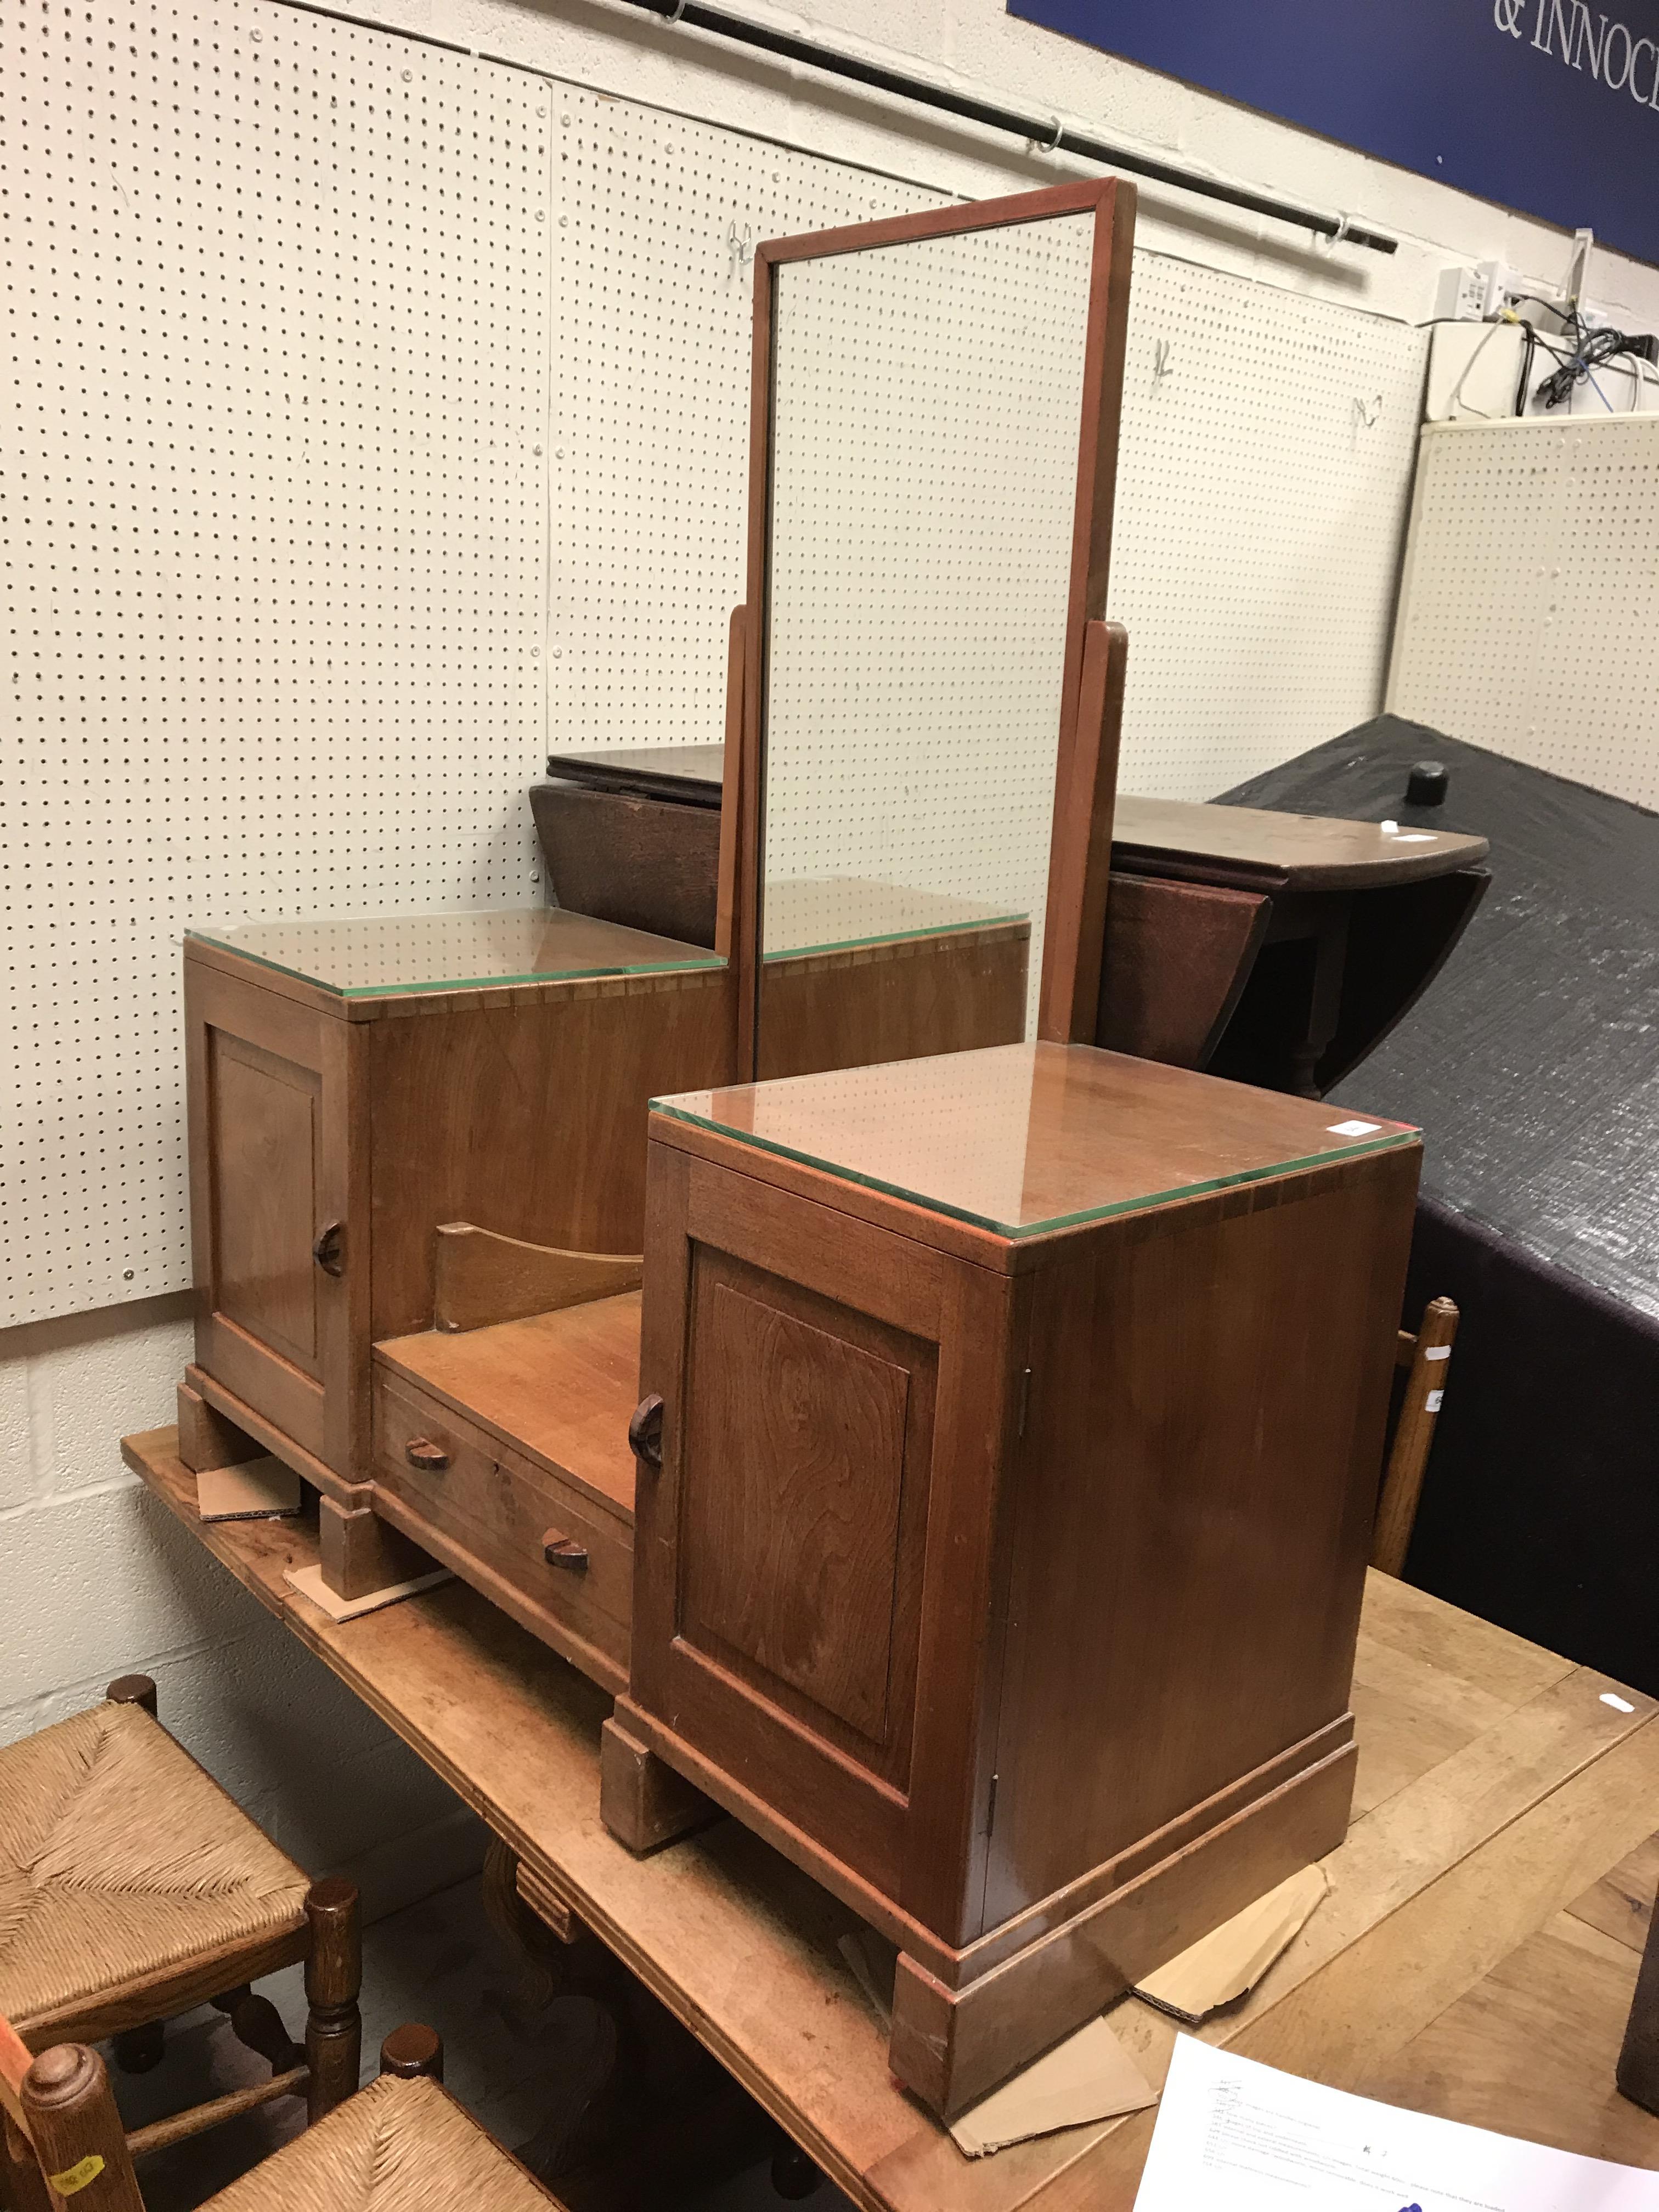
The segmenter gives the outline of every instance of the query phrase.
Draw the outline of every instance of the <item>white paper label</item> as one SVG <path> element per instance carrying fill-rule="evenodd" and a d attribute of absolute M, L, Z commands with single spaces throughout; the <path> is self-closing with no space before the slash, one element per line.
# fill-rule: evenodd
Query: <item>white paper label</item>
<path fill-rule="evenodd" d="M 1428 1347 L 1422 1355 L 1426 1362 L 1435 1362 L 1444 1361 L 1449 1358 L 1451 1348 L 1449 1345 Z"/>
<path fill-rule="evenodd" d="M 1607 2163 L 1329 2089 L 1183 2036 L 1177 2039 L 1136 2204 L 1139 2212 L 1389 2212 L 1413 2205 L 1432 2212 L 1459 2205 L 1507 2212 L 1650 2212 L 1659 2201 L 1659 2179 L 1650 2171 Z"/>
<path fill-rule="evenodd" d="M 1431 1413 L 1437 1413 L 1440 1410 L 1443 1397 L 1443 1390 L 1437 1389 L 1428 1393 L 1425 1399 L 1425 1410 Z"/>
<path fill-rule="evenodd" d="M 1358 1119 L 1351 1119 L 1328 1127 L 1328 1133 L 1345 1137 L 1354 1138 L 1376 1133 L 1382 1125 Z"/>
<path fill-rule="evenodd" d="M 1621 1713 L 1632 1714 L 1636 1709 L 1632 1703 L 1613 1693 L 1602 1693 L 1599 1701 Z"/>

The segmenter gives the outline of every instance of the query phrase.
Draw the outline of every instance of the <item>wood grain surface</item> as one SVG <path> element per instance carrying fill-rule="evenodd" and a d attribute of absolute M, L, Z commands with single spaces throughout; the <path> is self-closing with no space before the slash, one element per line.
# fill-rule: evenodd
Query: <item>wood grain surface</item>
<path fill-rule="evenodd" d="M 505 1451 L 518 1454 L 577 1489 L 592 1506 L 633 1526 L 635 1464 L 628 1444 L 628 1422 L 639 1397 L 641 1295 L 634 1291 L 458 1334 L 430 1330 L 386 1340 L 375 1346 L 375 1366 L 416 1385 L 426 1396 L 469 1422 Z"/>
<path fill-rule="evenodd" d="M 1109 1049 L 1194 1070 L 1205 1068 L 1237 1004 L 1269 927 L 1271 900 L 1264 894 L 1114 872 L 1107 909 L 1094 1042 Z"/>
<path fill-rule="evenodd" d="M 885 2034 L 840 1957 L 836 1939 L 856 1924 L 848 1911 L 739 1824 L 726 1820 L 648 1859 L 635 1858 L 599 1820 L 599 1735 L 611 1701 L 465 1585 L 455 1583 L 339 1627 L 287 1586 L 283 1569 L 314 1560 L 314 1540 L 292 1522 L 203 1525 L 170 1429 L 126 1440 L 126 1461 L 181 1524 L 424 1759 L 708 2045 L 865 2212 L 1129 2212 L 1150 2133 L 1150 2119 L 1094 2124 L 970 2162 L 888 2074 Z M 1626 1690 L 1626 1714 L 1600 1702 L 1617 1685 L 1388 1577 L 1369 1577 L 1352 1690 L 1360 1747 L 1353 1827 L 1326 1863 L 1334 1891 L 1256 1990 L 1205 2036 L 1342 2087 L 1362 2087 L 1528 1939 L 1649 1840 L 1659 1798 L 1659 1740 L 1654 1701 Z M 1130 1999 L 1113 2009 L 1113 2026 L 1160 2082 L 1174 2042 L 1175 2024 Z M 1537 2014 L 1531 2072 L 1559 2053 L 1561 2032 Z"/>
<path fill-rule="evenodd" d="M 939 1213 L 888 1194 L 882 1231 L 780 1187 L 771 1151 L 719 1136 L 706 1158 L 653 1143 L 641 1385 L 665 1406 L 662 1470 L 641 1480 L 629 1731 L 696 1786 L 750 1824 L 899 1944 L 894 2069 L 937 2111 L 954 2115 L 1133 1982 L 1343 1838 L 1354 1776 L 1348 1697 L 1415 1192 L 1418 1146 L 1343 1154 L 1192 1204 L 1146 1209 L 1048 1239 L 1043 1265 L 1016 1279 L 940 1251 Z M 1044 1046 L 1012 1059 L 1040 1077 L 1015 1139 L 1041 1116 L 1063 1152 L 1172 1146 L 1195 1176 L 1228 1144 L 1227 1109 L 1261 1115 L 1265 1101 L 1200 1079 Z M 735 1093 L 778 1133 L 778 1101 L 815 1109 L 823 1082 Z M 926 1381 L 933 1447 L 903 1443 L 904 1396 Z M 1170 1098 L 1190 1119 L 1173 1129 L 1149 1109 Z M 908 1758 L 870 1758 L 890 1731 Z M 855 1140 L 889 1141 L 866 1115 Z M 937 1128 L 917 1107 L 915 1145 Z"/>
<path fill-rule="evenodd" d="M 1029 1445 L 1024 1456 L 997 1764 L 1001 1780 L 985 1901 L 986 1928 L 1018 1913 L 1345 1714 L 1378 1480 L 1419 1157 L 1414 1148 L 1240 1193 L 1231 1207 L 1142 1217 L 1084 1257 L 1038 1273 L 1032 1322 Z"/>
<path fill-rule="evenodd" d="M 440 1224 L 434 1232 L 434 1327 L 441 1332 L 459 1333 L 556 1310 L 637 1289 L 642 1276 L 641 1255 L 604 1255 L 542 1246 L 486 1231 L 467 1223 Z"/>
<path fill-rule="evenodd" d="M 762 966 L 758 1073 L 762 1079 L 956 1052 L 1019 1041 L 1025 1034 L 1030 925 L 1022 921 L 935 936 L 917 935 L 867 946 L 769 957 Z"/>
<path fill-rule="evenodd" d="M 641 1251 L 647 1110 L 649 1097 L 722 1079 L 732 1073 L 732 981 L 724 968 L 468 991 L 345 1000 L 193 939 L 185 965 L 198 1365 L 236 1402 L 220 1409 L 240 1422 L 240 1405 L 270 1425 L 267 1445 L 309 1479 L 308 1459 L 349 1486 L 367 1481 L 369 1450 L 369 1361 L 373 1340 L 430 1328 L 435 1313 L 434 1231 L 458 1221 L 518 1244 L 624 1256 Z M 508 1302 L 545 1275 L 522 1250 L 494 1286 Z M 581 943 L 633 945 L 632 933 L 570 918 Z M 313 1239 L 337 1224 L 330 1265 L 313 1256 Z M 479 1297 L 471 1294 L 462 1318 L 479 1319 Z"/>
<path fill-rule="evenodd" d="M 1410 831 L 1403 836 L 1385 835 L 1379 823 L 1354 822 L 1225 805 L 1123 795 L 1117 799 L 1114 865 L 1132 871 L 1140 863 L 1159 875 L 1190 872 L 1206 882 L 1237 881 L 1245 889 L 1357 890 L 1435 877 L 1472 866 L 1490 853 L 1487 840 L 1451 833 Z"/>
<path fill-rule="evenodd" d="M 910 1379 L 908 1364 L 813 1322 L 764 1295 L 763 1282 L 714 1279 L 701 1286 L 693 1318 L 705 1381 L 689 1411 L 685 1508 L 681 1523 L 681 1634 L 700 1647 L 750 1662 L 758 1678 L 771 1676 L 878 1745 L 887 1741 Z"/>

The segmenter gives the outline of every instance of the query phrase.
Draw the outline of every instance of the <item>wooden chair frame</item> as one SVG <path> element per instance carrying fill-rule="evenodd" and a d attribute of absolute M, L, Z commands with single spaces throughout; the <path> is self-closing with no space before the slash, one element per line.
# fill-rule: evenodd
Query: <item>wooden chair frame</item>
<path fill-rule="evenodd" d="M 1111 178 L 762 243 L 756 251 L 746 603 L 732 617 L 717 947 L 735 964 L 738 1079 L 751 1080 L 756 1070 L 760 990 L 766 684 L 772 459 L 774 334 L 778 271 L 790 264 L 1083 213 L 1095 219 L 1055 787 L 1038 1025 L 1042 1039 L 1091 1042 L 1097 1015 L 1127 641 L 1121 630 L 1104 623 L 1135 215 L 1134 187 Z"/>
<path fill-rule="evenodd" d="M 8 2021 L 0 2016 L 0 2120 L 6 2131 L 6 2161 L 0 2170 L 10 2212 L 52 2212 L 68 2196 L 81 2198 L 88 2212 L 145 2212 L 134 2160 L 200 2128 L 167 2133 L 171 2123 L 125 2133 L 106 2068 L 97 2052 L 74 2040 L 57 2044 L 38 2057 L 30 2052 Z M 435 2031 L 412 2022 L 392 2031 L 382 2045 L 379 2072 L 404 2079 L 443 2079 L 443 2046 Z M 268 2099 L 270 2090 L 241 2092 L 198 2110 L 213 2116 L 201 2125 L 216 2124 Z"/>
<path fill-rule="evenodd" d="M 1461 1316 L 1455 1302 L 1441 1296 L 1428 1302 L 1419 1332 L 1399 1331 L 1396 1352 L 1396 1368 L 1407 1371 L 1406 1385 L 1383 1474 L 1373 1534 L 1371 1566 L 1396 1577 L 1402 1575 L 1413 1529 L 1437 1420 Z"/>
<path fill-rule="evenodd" d="M 155 2121 L 125 2139 L 131 2155 L 139 2156 L 194 2136 L 267 2101 L 289 2094 L 306 2097 L 308 2120 L 314 2124 L 356 2088 L 361 2062 L 361 1938 L 359 1893 L 350 1881 L 334 1876 L 313 1883 L 305 1897 L 303 1921 L 289 1933 L 228 1946 L 161 1977 L 112 1987 L 87 2000 L 25 2022 L 22 2032 L 0 2020 L 0 2083 L 16 2053 L 112 2039 L 117 2065 L 124 2071 L 143 2072 L 161 2061 L 164 2021 L 206 2001 L 229 2018 L 236 2039 L 271 2064 L 270 2079 Z M 308 2012 L 303 2046 L 294 2042 L 273 2003 L 252 1991 L 252 1981 L 303 1961 Z M 23 2212 L 35 2212 L 27 2197 L 33 2164 L 15 2140 L 19 2119 L 14 2099 L 0 2088 L 6 2112 L 0 2130 L 0 2203 L 23 2195 Z M 157 1718 L 157 1687 L 150 1677 L 136 1674 L 112 1681 L 106 1694 L 111 1703 L 134 1705 Z"/>

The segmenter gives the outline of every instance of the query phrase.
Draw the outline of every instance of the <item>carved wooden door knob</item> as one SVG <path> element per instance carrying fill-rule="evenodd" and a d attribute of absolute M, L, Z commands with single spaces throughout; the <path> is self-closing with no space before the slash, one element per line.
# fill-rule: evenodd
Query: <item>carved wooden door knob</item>
<path fill-rule="evenodd" d="M 665 1402 L 660 1395 L 653 1393 L 641 1401 L 630 1419 L 629 1430 L 629 1441 L 631 1450 L 641 1463 L 659 1471 L 662 1464 L 662 1436 Z"/>

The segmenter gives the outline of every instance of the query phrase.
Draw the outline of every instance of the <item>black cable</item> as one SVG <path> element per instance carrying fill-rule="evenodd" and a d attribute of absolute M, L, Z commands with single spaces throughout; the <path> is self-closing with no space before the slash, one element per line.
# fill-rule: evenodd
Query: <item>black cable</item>
<path fill-rule="evenodd" d="M 1558 301 L 1527 293 L 1514 293 L 1504 295 L 1512 302 L 1528 301 L 1543 307 L 1559 320 L 1565 323 L 1576 318 L 1576 308 L 1571 305 L 1564 307 Z"/>
<path fill-rule="evenodd" d="M 1532 368 L 1539 342 L 1532 323 L 1523 318 L 1522 323 L 1525 338 L 1522 362 L 1513 413 L 1518 417 L 1524 416 Z"/>
<path fill-rule="evenodd" d="M 1593 379 L 1593 371 L 1631 349 L 1631 341 L 1624 332 L 1604 328 L 1583 337 L 1572 356 L 1540 382 L 1534 395 L 1549 410 L 1569 400 L 1577 386 Z"/>

